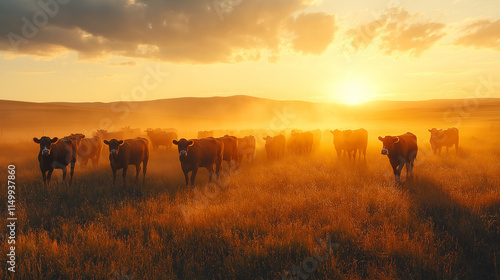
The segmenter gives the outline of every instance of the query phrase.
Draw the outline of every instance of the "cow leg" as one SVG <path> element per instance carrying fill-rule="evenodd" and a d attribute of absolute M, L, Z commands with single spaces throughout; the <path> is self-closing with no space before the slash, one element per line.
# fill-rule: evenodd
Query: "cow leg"
<path fill-rule="evenodd" d="M 135 182 L 137 185 L 139 175 L 141 168 L 140 164 L 136 165 L 136 175 Z"/>
<path fill-rule="evenodd" d="M 47 178 L 47 185 L 50 184 L 51 176 L 54 169 L 52 168 L 51 167 L 48 171 Z"/>
<path fill-rule="evenodd" d="M 196 168 L 192 170 L 191 177 L 191 186 L 194 186 L 194 184 L 196 176 L 198 169 Z M 212 178 L 209 178 L 209 182 L 210 180 Z"/>
<path fill-rule="evenodd" d="M 209 166 L 211 167 L 207 168 L 209 172 L 209 182 L 213 181 L 212 180 L 213 175 L 214 171 L 214 170 L 213 166 Z"/>
<path fill-rule="evenodd" d="M 46 187 L 47 186 L 46 177 L 46 171 L 41 171 L 44 185 Z"/>
<path fill-rule="evenodd" d="M 147 168 L 147 163 L 148 163 L 146 159 L 144 162 L 143 160 L 143 184 L 145 184 L 145 180 Z"/>
<path fill-rule="evenodd" d="M 126 164 L 123 168 L 122 179 L 123 177 L 123 185 L 125 188 L 126 184 L 126 174 L 128 167 Z"/>
<path fill-rule="evenodd" d="M 188 172 L 187 171 L 183 171 L 185 177 L 186 185 L 187 186 L 189 186 L 189 181 Z"/>
<path fill-rule="evenodd" d="M 70 187 L 72 184 L 72 178 L 74 173 L 75 163 L 77 162 L 73 161 L 71 162 L 70 173 Z"/>
<path fill-rule="evenodd" d="M 63 182 L 65 182 L 66 175 L 67 171 L 67 167 L 66 166 L 61 168 L 63 175 Z"/>
<path fill-rule="evenodd" d="M 113 185 L 115 185 L 116 177 L 116 169 L 112 169 L 113 177 Z"/>

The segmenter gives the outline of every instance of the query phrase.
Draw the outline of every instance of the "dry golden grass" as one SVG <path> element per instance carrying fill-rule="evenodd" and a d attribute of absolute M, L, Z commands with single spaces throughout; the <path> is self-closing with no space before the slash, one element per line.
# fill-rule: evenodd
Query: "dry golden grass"
<path fill-rule="evenodd" d="M 12 145 L 3 155 L 0 162 L 2 169 L 10 162 L 16 163 L 18 172 L 18 199 L 17 203 L 18 230 L 16 279 L 133 279 L 191 279 L 282 279 L 283 273 L 303 264 L 308 257 L 314 257 L 316 250 L 328 259 L 318 262 L 315 269 L 304 265 L 300 271 L 309 279 L 499 279 L 500 225 L 500 151 L 496 138 L 489 138 L 476 148 L 473 144 L 478 139 L 463 137 L 461 152 L 456 156 L 453 150 L 448 156 L 436 157 L 430 154 L 425 140 L 419 139 L 421 152 L 417 158 L 414 180 L 398 186 L 393 184 L 393 177 L 387 158 L 379 154 L 380 145 L 371 141 L 366 163 L 354 163 L 337 159 L 331 146 L 310 156 L 286 157 L 282 160 L 269 162 L 260 150 L 253 165 L 245 165 L 229 177 L 226 173 L 218 184 L 207 184 L 207 171 L 199 172 L 196 189 L 184 187 L 184 181 L 176 154 L 163 151 L 152 155 L 146 184 L 122 188 L 120 177 L 116 186 L 111 185 L 111 173 L 106 156 L 97 170 L 76 168 L 73 187 L 55 182 L 44 189 L 36 160 L 37 146 L 31 143 Z M 317 244 L 318 238 L 337 244 L 329 249 Z M 1 279 L 15 279 L 2 268 L 0 275 Z M 0 203 L 6 205 L 6 193 L 1 192 Z M 1 254 L 0 259 L 5 265 L 7 255 Z M 131 171 L 127 179 L 131 180 L 136 171 Z M 6 215 L 4 206 L 0 213 Z"/>

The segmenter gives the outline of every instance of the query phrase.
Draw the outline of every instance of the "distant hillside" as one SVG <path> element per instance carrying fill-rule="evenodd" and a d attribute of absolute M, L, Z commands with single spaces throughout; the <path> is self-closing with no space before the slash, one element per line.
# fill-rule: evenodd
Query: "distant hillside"
<path fill-rule="evenodd" d="M 244 96 L 195 98 L 191 97 L 138 102 L 88 103 L 36 103 L 0 100 L 0 108 L 1 118 L 0 131 L 2 139 L 23 138 L 33 135 L 59 135 L 79 131 L 90 132 L 99 129 L 115 130 L 125 126 L 145 128 L 152 127 L 173 127 L 181 131 L 192 132 L 205 129 L 239 129 L 262 128 L 270 129 L 297 128 L 335 128 L 385 126 L 419 120 L 422 126 L 452 126 L 457 123 L 490 126 L 498 125 L 500 121 L 500 99 L 454 100 L 437 100 L 410 102 L 392 101 L 374 101 L 358 106 L 354 106 L 326 103 L 314 103 L 302 101 L 283 101 Z"/>

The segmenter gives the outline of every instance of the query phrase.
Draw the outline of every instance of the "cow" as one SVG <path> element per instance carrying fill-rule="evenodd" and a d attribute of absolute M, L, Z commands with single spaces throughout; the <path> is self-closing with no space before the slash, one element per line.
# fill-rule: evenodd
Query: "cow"
<path fill-rule="evenodd" d="M 333 130 L 335 131 L 330 130 L 330 131 L 333 135 L 333 143 L 337 154 L 338 159 L 340 156 L 344 155 L 345 149 L 345 137 L 341 130 L 337 129 Z"/>
<path fill-rule="evenodd" d="M 39 165 L 41 170 L 44 184 L 46 187 L 49 183 L 54 169 L 61 169 L 63 173 L 63 181 L 65 181 L 67 170 L 67 165 L 71 164 L 69 185 L 71 186 L 74 169 L 77 157 L 77 144 L 74 139 L 66 138 L 60 139 L 56 137 L 52 138 L 44 136 L 39 139 L 35 137 L 33 141 L 41 146 L 38 156 Z"/>
<path fill-rule="evenodd" d="M 291 132 L 291 136 L 289 140 L 289 147 L 291 151 L 297 154 L 310 153 L 312 150 L 314 138 L 314 136 L 312 132 L 302 132 L 298 130 L 292 130 Z"/>
<path fill-rule="evenodd" d="M 198 133 L 198 137 L 196 138 L 200 139 L 205 138 L 212 137 L 214 136 L 214 132 L 212 131 L 208 131 L 204 130 L 206 131 L 199 131 Z"/>
<path fill-rule="evenodd" d="M 366 161 L 366 153 L 368 138 L 368 132 L 364 129 L 360 129 L 356 130 L 349 130 L 343 131 L 344 148 L 350 159 L 351 159 L 351 154 L 353 154 L 353 160 L 357 159 L 356 158 L 356 154 L 359 150 L 359 160 L 362 153 Z"/>
<path fill-rule="evenodd" d="M 149 147 L 148 140 L 142 137 L 138 137 L 133 139 L 120 140 L 114 139 L 109 140 L 104 140 L 104 144 L 108 145 L 110 153 L 109 158 L 113 176 L 113 186 L 115 183 L 117 170 L 123 169 L 122 178 L 123 176 L 123 186 L 126 187 L 126 173 L 129 165 L 136 165 L 136 174 L 135 183 L 138 182 L 139 173 L 141 169 L 141 162 L 143 165 L 143 183 L 144 185 L 147 170 L 147 166 L 149 158 Z"/>
<path fill-rule="evenodd" d="M 268 160 L 269 159 L 277 159 L 283 156 L 284 156 L 285 148 L 286 144 L 286 140 L 284 135 L 281 134 L 273 137 L 269 136 L 265 137 L 262 138 L 266 141 L 265 146 L 266 151 Z"/>
<path fill-rule="evenodd" d="M 97 136 L 101 139 L 104 140 L 119 139 L 124 139 L 124 132 L 122 131 L 109 132 L 106 130 L 97 130 L 97 133 L 96 131 L 95 136 Z"/>
<path fill-rule="evenodd" d="M 163 131 L 159 129 L 154 130 L 152 129 L 147 129 L 146 131 L 147 135 L 151 141 L 152 146 L 155 151 L 161 146 L 164 146 L 167 150 L 171 150 L 172 148 L 172 141 L 176 139 L 177 139 L 177 134 L 174 132 L 169 132 Z"/>
<path fill-rule="evenodd" d="M 253 160 L 255 156 L 255 150 L 256 140 L 254 136 L 250 135 L 251 136 L 246 136 L 242 138 L 238 138 L 238 166 L 240 165 L 242 160 L 245 155 L 248 163 L 250 164 Z"/>
<path fill-rule="evenodd" d="M 228 164 L 228 170 L 230 173 L 231 167 L 231 162 L 234 160 L 236 163 L 236 168 L 238 168 L 238 142 L 237 137 L 228 135 L 227 134 L 222 137 L 218 138 L 223 141 L 224 147 L 223 156 L 223 160 L 227 162 Z"/>
<path fill-rule="evenodd" d="M 318 151 L 321 145 L 322 135 L 323 134 L 321 130 L 319 129 L 315 129 L 317 130 L 309 131 L 309 132 L 313 134 L 313 147 L 312 147 L 314 151 Z"/>
<path fill-rule="evenodd" d="M 185 177 L 186 185 L 187 187 L 189 183 L 188 173 L 191 172 L 191 186 L 195 185 L 194 184 L 198 168 L 203 167 L 209 171 L 209 182 L 211 182 L 214 171 L 214 164 L 218 181 L 222 164 L 224 149 L 224 144 L 222 140 L 218 138 L 209 137 L 207 138 L 186 140 L 185 138 L 178 140 L 173 140 L 173 144 L 178 145 L 179 157 L 181 167 Z"/>
<path fill-rule="evenodd" d="M 404 134 L 397 136 L 387 136 L 383 137 L 379 136 L 378 139 L 383 143 L 383 147 L 381 151 L 381 155 L 387 155 L 389 159 L 391 165 L 395 176 L 395 182 L 398 183 L 400 182 L 400 174 L 405 164 L 407 173 L 406 177 L 407 179 L 412 178 L 413 172 L 414 161 L 417 155 L 418 149 L 417 142 L 417 138 L 413 133 L 408 132 Z"/>
<path fill-rule="evenodd" d="M 444 145 L 446 147 L 446 151 L 448 154 L 448 149 L 454 146 L 457 154 L 458 152 L 459 136 L 459 132 L 457 128 L 453 127 L 446 130 L 433 128 L 428 130 L 431 134 L 430 141 L 431 147 L 435 155 L 439 155 L 441 153 L 441 149 Z"/>
<path fill-rule="evenodd" d="M 76 141 L 77 147 L 78 147 L 79 143 L 80 145 L 81 140 L 85 138 L 85 135 L 80 133 L 73 134 L 73 133 L 68 136 L 65 136 L 65 138 L 68 138 L 74 141 Z"/>
<path fill-rule="evenodd" d="M 81 139 L 80 143 L 78 146 L 78 160 L 81 164 L 82 167 L 86 167 L 89 160 L 91 160 L 94 168 L 98 166 L 101 154 L 102 146 L 101 140 L 98 136 L 94 136 L 91 138 L 85 138 Z"/>

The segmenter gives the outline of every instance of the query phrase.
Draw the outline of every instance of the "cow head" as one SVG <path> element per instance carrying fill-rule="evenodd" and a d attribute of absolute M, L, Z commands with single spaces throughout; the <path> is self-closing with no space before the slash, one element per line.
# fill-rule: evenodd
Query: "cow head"
<path fill-rule="evenodd" d="M 81 140 L 85 138 L 85 135 L 80 133 L 75 133 L 77 134 L 72 134 L 71 133 L 70 138 L 72 138 L 76 141 L 77 145 L 79 145 L 81 141 Z"/>
<path fill-rule="evenodd" d="M 112 140 L 104 140 L 104 144 L 108 145 L 109 147 L 110 155 L 115 155 L 119 153 L 120 146 L 123 145 L 124 141 L 122 140 L 110 139 Z"/>
<path fill-rule="evenodd" d="M 380 136 L 377 138 L 383 143 L 383 147 L 381 153 L 383 155 L 390 155 L 393 153 L 394 149 L 394 144 L 399 143 L 399 137 L 395 136 L 387 136 L 383 138 Z"/>
<path fill-rule="evenodd" d="M 194 141 L 192 140 L 187 140 L 183 138 L 178 141 L 176 140 L 171 141 L 174 142 L 172 143 L 178 146 L 178 149 L 180 158 L 185 158 L 188 154 L 189 147 L 190 147 L 194 145 Z"/>
<path fill-rule="evenodd" d="M 266 142 L 266 144 L 270 143 L 272 141 L 273 137 L 269 136 L 265 137 L 263 137 L 263 140 L 267 141 Z"/>
<path fill-rule="evenodd" d="M 44 136 L 39 139 L 35 137 L 33 140 L 36 143 L 40 145 L 40 153 L 42 156 L 46 156 L 50 155 L 52 144 L 56 143 L 58 140 L 58 138 L 56 137 L 52 138 L 45 136 Z"/>
<path fill-rule="evenodd" d="M 334 131 L 330 130 L 330 131 L 333 135 L 334 137 L 338 137 L 341 133 L 342 132 L 338 129 L 332 130 Z"/>

